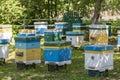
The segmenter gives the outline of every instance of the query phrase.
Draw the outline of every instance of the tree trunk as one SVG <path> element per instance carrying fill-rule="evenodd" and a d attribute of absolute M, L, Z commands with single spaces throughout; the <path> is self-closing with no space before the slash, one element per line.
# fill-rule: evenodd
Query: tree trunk
<path fill-rule="evenodd" d="M 92 23 L 95 23 L 100 21 L 100 17 L 101 5 L 103 1 L 104 0 L 96 0 L 94 8 L 94 14 L 92 18 Z"/>

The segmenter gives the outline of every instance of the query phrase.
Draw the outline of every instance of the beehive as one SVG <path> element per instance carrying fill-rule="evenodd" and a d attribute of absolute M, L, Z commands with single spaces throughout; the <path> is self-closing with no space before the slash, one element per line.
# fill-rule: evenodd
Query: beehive
<path fill-rule="evenodd" d="M 39 35 L 44 36 L 44 31 L 47 30 L 48 24 L 47 22 L 34 22 L 34 25 L 36 32 L 37 30 L 36 34 Z"/>
<path fill-rule="evenodd" d="M 44 35 L 45 33 L 44 38 L 44 40 L 47 41 L 61 41 L 62 39 L 62 30 L 60 29 L 48 29 L 50 30 L 45 30 Z"/>
<path fill-rule="evenodd" d="M 22 63 L 20 62 L 27 64 L 31 64 L 36 63 L 34 64 L 39 63 L 41 63 L 40 56 L 41 51 L 40 50 L 40 37 L 39 36 L 35 36 L 21 37 L 20 36 L 18 37 L 13 38 L 15 39 L 15 45 L 16 49 L 15 62 L 18 63 Z"/>
<path fill-rule="evenodd" d="M 92 24 L 94 25 L 90 25 L 89 30 L 89 38 L 90 44 L 97 44 L 100 45 L 98 44 L 105 45 L 103 44 L 107 45 L 108 43 L 108 26 L 101 24 Z"/>
<path fill-rule="evenodd" d="M 114 47 L 111 45 L 88 45 L 90 46 L 86 46 L 84 47 L 85 53 L 85 69 L 92 70 L 97 70 L 102 71 L 109 70 L 113 69 L 113 51 Z"/>
<path fill-rule="evenodd" d="M 75 32 L 69 31 L 67 32 L 66 33 L 66 41 L 71 41 L 72 45 L 72 46 L 77 47 L 78 47 L 84 44 L 84 32 Z"/>
<path fill-rule="evenodd" d="M 55 22 L 55 28 L 58 29 L 62 29 L 63 36 L 64 34 L 65 36 L 66 31 L 70 31 L 69 28 L 69 26 L 67 22 Z"/>
<path fill-rule="evenodd" d="M 53 42 L 45 42 L 44 44 L 44 48 L 45 60 L 45 64 L 52 64 L 50 63 L 60 65 L 71 64 L 71 51 L 70 44 L 72 43 L 64 41 L 58 42 L 59 41 L 55 41 Z"/>
<path fill-rule="evenodd" d="M 0 24 L 0 39 L 8 39 L 9 41 L 9 43 L 12 39 L 12 25 L 4 25 Z"/>
<path fill-rule="evenodd" d="M 36 30 L 28 29 L 22 29 L 20 30 L 19 31 L 18 37 L 19 36 L 25 36 L 23 37 L 28 36 L 35 36 L 36 32 Z"/>

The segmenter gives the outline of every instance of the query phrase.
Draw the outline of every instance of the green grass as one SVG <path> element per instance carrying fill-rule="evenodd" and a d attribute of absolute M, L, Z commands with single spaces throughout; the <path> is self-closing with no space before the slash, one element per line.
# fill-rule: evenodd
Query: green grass
<path fill-rule="evenodd" d="M 4 65 L 0 65 L 0 80 L 119 80 L 120 78 L 120 54 L 115 54 L 114 57 L 114 70 L 109 71 L 109 76 L 107 77 L 89 77 L 87 73 L 87 71 L 84 67 L 84 56 L 83 51 L 77 50 L 79 49 L 75 50 L 72 50 L 72 63 L 71 65 L 67 65 L 67 69 L 66 70 L 64 69 L 58 71 L 50 72 L 47 71 L 47 65 L 44 64 L 43 53 L 42 54 L 42 63 L 37 65 L 36 68 L 36 69 L 21 70 L 17 70 L 16 65 L 14 61 L 14 52 L 15 50 L 13 46 L 10 46 L 10 50 L 9 57 L 7 60 L 7 63 Z"/>

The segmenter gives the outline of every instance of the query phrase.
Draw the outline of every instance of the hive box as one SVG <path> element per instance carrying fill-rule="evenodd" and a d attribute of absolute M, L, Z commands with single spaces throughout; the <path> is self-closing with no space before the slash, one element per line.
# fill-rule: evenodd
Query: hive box
<path fill-rule="evenodd" d="M 15 45 L 16 49 L 15 58 L 15 62 L 18 63 L 33 64 L 33 63 L 38 64 L 36 63 L 41 63 L 40 56 L 41 51 L 40 50 L 40 37 L 38 36 L 30 36 L 24 37 L 26 36 L 22 37 L 24 36 L 21 37 L 21 36 L 13 38 L 15 39 Z"/>
<path fill-rule="evenodd" d="M 9 41 L 9 43 L 12 39 L 12 25 L 6 25 L 0 24 L 0 39 L 8 39 Z"/>
<path fill-rule="evenodd" d="M 15 46 L 16 48 L 25 49 L 38 48 L 40 48 L 40 37 L 38 36 L 36 37 L 17 37 L 13 38 L 15 39 Z"/>
<path fill-rule="evenodd" d="M 60 65 L 71 64 L 71 51 L 70 44 L 72 43 L 68 42 L 64 42 L 66 41 L 62 42 L 64 41 L 59 42 L 58 41 L 54 42 L 45 42 L 44 45 L 44 50 L 45 60 L 45 64 L 55 64 Z"/>
<path fill-rule="evenodd" d="M 36 34 L 39 35 L 44 36 L 44 31 L 47 30 L 48 23 L 46 22 L 34 22 L 34 25 L 36 32 L 37 30 Z"/>
<path fill-rule="evenodd" d="M 17 48 L 16 50 L 15 57 L 15 62 L 18 63 L 23 62 L 21 63 L 30 64 L 34 64 L 32 63 L 38 64 L 36 63 L 41 63 L 41 59 L 40 55 L 41 51 L 40 48 L 28 49 L 21 49 Z"/>
<path fill-rule="evenodd" d="M 70 31 L 70 30 L 69 26 L 67 22 L 55 22 L 55 28 L 58 29 L 62 29 L 63 36 L 64 34 L 65 36 L 66 31 Z"/>
<path fill-rule="evenodd" d="M 45 30 L 44 35 L 44 40 L 47 41 L 61 41 L 62 39 L 62 30 L 60 29 L 48 29 L 50 30 Z"/>
<path fill-rule="evenodd" d="M 0 44 L 0 58 L 4 58 L 2 59 L 8 58 L 9 48 L 8 49 L 8 44 Z"/>
<path fill-rule="evenodd" d="M 71 41 L 72 45 L 72 46 L 76 47 L 80 47 L 79 46 L 84 44 L 84 32 L 76 32 L 68 31 L 70 32 L 66 32 L 66 41 Z"/>
<path fill-rule="evenodd" d="M 90 44 L 92 44 L 95 45 L 93 44 L 98 45 L 108 45 L 108 26 L 101 24 L 93 24 L 89 26 L 89 38 Z"/>
<path fill-rule="evenodd" d="M 92 70 L 97 70 L 102 71 L 109 70 L 113 69 L 113 51 L 114 47 L 111 45 L 88 45 L 90 46 L 86 46 L 84 47 L 85 53 L 85 69 Z"/>

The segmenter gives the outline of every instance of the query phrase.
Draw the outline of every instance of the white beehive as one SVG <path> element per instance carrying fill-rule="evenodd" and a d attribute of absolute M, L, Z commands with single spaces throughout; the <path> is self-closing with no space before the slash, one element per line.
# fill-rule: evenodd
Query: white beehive
<path fill-rule="evenodd" d="M 108 45 L 105 46 L 101 45 L 89 45 L 91 46 L 86 46 L 84 47 L 85 53 L 85 69 L 92 70 L 97 70 L 102 71 L 109 70 L 113 69 L 113 48 L 115 47 Z"/>
<path fill-rule="evenodd" d="M 4 25 L 0 24 L 0 39 L 8 39 L 10 42 L 12 39 L 12 25 Z"/>
<path fill-rule="evenodd" d="M 107 25 L 99 24 L 93 24 L 89 26 L 89 38 L 90 44 L 91 44 L 94 45 L 92 44 L 99 45 L 108 45 L 108 26 Z"/>
<path fill-rule="evenodd" d="M 82 32 L 74 32 L 68 31 L 70 32 L 66 32 L 66 41 L 71 41 L 72 45 L 72 46 L 77 47 L 81 45 L 83 45 L 84 39 L 84 33 Z"/>

